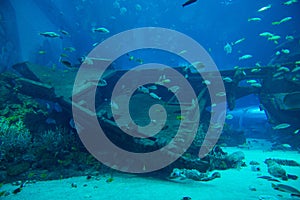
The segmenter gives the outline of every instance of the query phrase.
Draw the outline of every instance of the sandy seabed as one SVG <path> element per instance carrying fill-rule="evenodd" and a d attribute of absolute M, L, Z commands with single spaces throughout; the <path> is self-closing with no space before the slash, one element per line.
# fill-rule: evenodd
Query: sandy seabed
<path fill-rule="evenodd" d="M 174 200 L 180 200 L 184 197 L 188 196 L 193 200 L 235 200 L 266 199 L 270 200 L 281 199 L 300 199 L 299 197 L 291 197 L 289 193 L 274 190 L 271 186 L 272 182 L 257 177 L 263 175 L 269 175 L 267 171 L 267 167 L 264 163 L 265 158 L 270 158 L 291 159 L 299 162 L 300 154 L 293 151 L 271 151 L 253 150 L 233 148 L 223 148 L 227 152 L 232 152 L 242 150 L 245 154 L 247 166 L 240 169 L 232 169 L 221 171 L 221 178 L 206 182 L 200 182 L 189 180 L 181 182 L 172 182 L 167 180 L 148 177 L 143 177 L 135 175 L 121 174 L 115 174 L 113 182 L 107 183 L 107 176 L 97 179 L 93 178 L 89 180 L 85 177 L 77 177 L 59 180 L 38 182 L 31 184 L 26 184 L 22 191 L 13 195 L 12 191 L 18 187 L 10 184 L 4 185 L 1 190 L 9 191 L 11 194 L 1 198 L 16 200 L 42 200 L 46 199 L 85 200 L 89 199 L 94 200 Z M 287 173 L 300 176 L 300 167 L 295 167 L 283 166 Z M 281 183 L 300 189 L 300 178 L 296 180 L 281 181 Z M 253 160 L 259 162 L 261 171 L 252 171 L 249 162 Z M 76 183 L 77 187 L 71 187 L 72 183 Z M 257 191 L 252 191 L 254 187 Z"/>

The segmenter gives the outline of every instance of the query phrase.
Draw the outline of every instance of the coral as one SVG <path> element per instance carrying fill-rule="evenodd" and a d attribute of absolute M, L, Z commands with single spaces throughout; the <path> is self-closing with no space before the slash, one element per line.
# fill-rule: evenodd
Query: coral
<path fill-rule="evenodd" d="M 56 152 L 60 150 L 64 145 L 65 141 L 64 137 L 66 134 L 66 132 L 67 130 L 61 127 L 57 127 L 53 130 L 48 130 L 41 134 L 37 137 L 34 140 L 34 147 L 42 147 L 46 150 L 50 152 Z"/>
<path fill-rule="evenodd" d="M 19 120 L 15 123 L 11 124 L 10 121 L 3 117 L 0 117 L 0 139 L 1 143 L 0 150 L 0 159 L 3 160 L 3 159 L 8 157 L 8 156 L 13 158 L 16 155 L 22 153 L 31 147 L 31 135 L 29 131 L 21 120 Z"/>

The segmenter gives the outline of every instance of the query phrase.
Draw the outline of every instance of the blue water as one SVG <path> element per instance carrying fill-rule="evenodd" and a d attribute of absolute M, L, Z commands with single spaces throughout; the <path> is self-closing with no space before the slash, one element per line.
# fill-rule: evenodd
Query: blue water
<path fill-rule="evenodd" d="M 276 1 L 264 0 L 257 2 L 249 0 L 200 0 L 184 8 L 180 5 L 185 1 L 178 1 L 162 0 L 158 1 L 134 0 L 128 1 L 118 0 L 114 1 L 94 0 L 61 1 L 57 0 L 49 1 L 42 1 L 32 0 L 26 1 L 10 0 L 11 8 L 9 12 L 15 11 L 16 21 L 11 20 L 2 22 L 9 26 L 13 23 L 15 31 L 6 39 L 19 41 L 19 61 L 27 60 L 50 66 L 54 64 L 61 65 L 58 60 L 61 53 L 66 53 L 63 48 L 69 45 L 77 49 L 74 53 L 67 53 L 72 63 L 76 63 L 80 57 L 88 54 L 93 48 L 93 43 L 100 42 L 113 35 L 132 28 L 151 26 L 169 28 L 186 34 L 200 43 L 210 54 L 220 69 L 230 69 L 234 66 L 252 66 L 258 62 L 262 65 L 266 65 L 275 51 L 276 44 L 260 36 L 258 34 L 267 31 L 281 36 L 280 42 L 285 41 L 285 35 L 299 36 L 300 13 L 296 11 L 300 9 L 299 2 L 291 5 L 283 5 L 283 1 Z M 40 36 L 39 32 L 50 31 L 58 32 L 62 29 L 70 32 L 70 37 L 51 39 Z M 234 46 L 232 53 L 227 55 L 223 49 L 226 44 L 242 38 L 246 38 L 243 42 Z M 110 30 L 109 34 L 104 35 L 92 33 L 92 27 L 104 27 Z M 270 22 L 277 21 L 285 17 L 292 17 L 293 19 L 285 23 L 275 26 Z M 250 54 L 254 57 L 248 60 L 239 61 L 237 58 L 245 54 Z M 271 9 L 261 12 L 257 12 L 258 8 L 272 4 Z M 255 22 L 248 22 L 249 17 L 260 17 L 263 21 Z M 39 50 L 47 51 L 47 56 L 37 54 Z M 177 65 L 181 62 L 176 60 L 166 64 Z M 165 55 L 157 56 L 157 60 L 165 60 Z M 147 55 L 141 55 L 147 63 Z M 5 3 L 4 7 L 8 7 L 8 3 Z"/>

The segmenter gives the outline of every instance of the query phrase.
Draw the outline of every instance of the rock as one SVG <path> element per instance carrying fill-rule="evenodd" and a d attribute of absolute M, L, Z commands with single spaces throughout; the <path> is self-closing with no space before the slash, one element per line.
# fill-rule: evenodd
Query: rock
<path fill-rule="evenodd" d="M 228 155 L 227 159 L 229 160 L 227 161 L 234 163 L 242 161 L 245 157 L 244 153 L 242 151 L 238 151 L 233 153 L 229 155 Z"/>
<path fill-rule="evenodd" d="M 238 168 L 242 166 L 244 162 L 243 161 L 243 160 L 245 157 L 244 153 L 242 151 L 238 151 L 236 152 L 235 152 L 231 154 L 226 157 L 226 161 L 227 165 L 234 168 Z"/>
<path fill-rule="evenodd" d="M 286 171 L 276 162 L 272 160 L 266 160 L 265 163 L 266 163 L 268 167 L 268 171 L 271 175 L 275 177 L 282 178 L 283 180 L 287 180 L 288 179 L 287 176 Z"/>

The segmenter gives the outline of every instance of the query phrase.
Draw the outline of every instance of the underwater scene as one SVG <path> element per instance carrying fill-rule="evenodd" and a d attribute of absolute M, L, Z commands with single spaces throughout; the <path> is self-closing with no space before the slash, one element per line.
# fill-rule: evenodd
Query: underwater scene
<path fill-rule="evenodd" d="M 0 199 L 17 200 L 51 199 L 158 200 L 241 200 L 277 200 L 300 199 L 300 4 L 298 0 L 123 0 L 0 0 Z"/>

